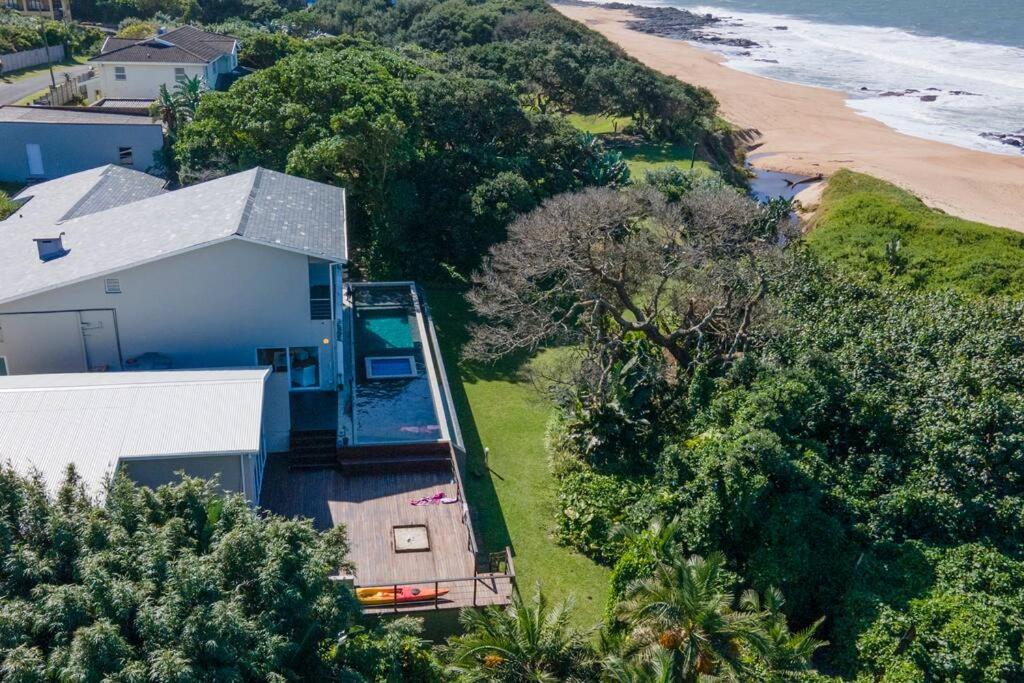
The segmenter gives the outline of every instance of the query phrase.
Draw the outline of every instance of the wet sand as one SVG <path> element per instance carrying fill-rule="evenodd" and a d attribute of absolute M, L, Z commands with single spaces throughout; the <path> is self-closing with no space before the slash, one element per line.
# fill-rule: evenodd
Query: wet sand
<path fill-rule="evenodd" d="M 723 65 L 724 57 L 681 41 L 632 31 L 625 24 L 631 17 L 627 11 L 571 5 L 554 5 L 555 9 L 597 31 L 652 68 L 711 90 L 720 102 L 722 116 L 740 128 L 757 130 L 761 136 L 754 167 L 805 175 L 830 174 L 844 167 L 888 180 L 916 194 L 929 205 L 961 217 L 1024 232 L 1024 155 L 1011 156 L 987 153 L 905 135 L 847 108 L 844 93 L 777 81 L 736 71 Z"/>

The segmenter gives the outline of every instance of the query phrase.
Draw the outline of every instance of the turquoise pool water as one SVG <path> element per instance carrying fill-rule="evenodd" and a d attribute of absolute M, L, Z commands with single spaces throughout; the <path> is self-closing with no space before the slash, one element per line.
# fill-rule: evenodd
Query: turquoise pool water
<path fill-rule="evenodd" d="M 352 408 L 356 443 L 386 443 L 431 441 L 441 437 L 441 428 L 435 407 L 417 322 L 417 308 L 410 290 L 405 287 L 369 287 L 355 290 L 354 305 L 354 320 L 356 368 L 355 395 Z M 376 378 L 367 377 L 366 361 L 370 356 Z M 388 376 L 406 374 L 410 369 L 414 371 L 414 377 Z"/>
<path fill-rule="evenodd" d="M 384 309 L 356 310 L 358 340 L 360 352 L 368 355 L 378 351 L 396 349 L 407 349 L 413 347 L 414 337 L 409 313 L 403 308 L 386 308 Z"/>

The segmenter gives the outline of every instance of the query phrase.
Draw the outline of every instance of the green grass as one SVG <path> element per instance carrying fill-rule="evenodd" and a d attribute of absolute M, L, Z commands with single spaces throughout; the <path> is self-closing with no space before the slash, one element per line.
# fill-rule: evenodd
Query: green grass
<path fill-rule="evenodd" d="M 629 167 L 631 176 L 637 180 L 642 180 L 647 172 L 673 166 L 689 169 L 692 150 L 692 146 L 688 144 L 662 143 L 628 143 L 619 137 L 608 141 L 608 146 L 620 152 Z M 612 117 L 600 115 L 586 115 L 573 113 L 566 116 L 567 121 L 579 130 L 598 136 L 604 136 L 620 132 L 632 121 L 629 117 Z M 715 172 L 711 165 L 705 161 L 697 160 L 694 165 L 695 170 L 710 174 Z"/>
<path fill-rule="evenodd" d="M 1024 234 L 957 218 L 928 207 L 913 195 L 889 183 L 864 175 L 843 170 L 832 177 L 824 193 L 811 231 L 806 239 L 813 251 L 847 271 L 863 274 L 876 281 L 898 282 L 925 291 L 951 289 L 978 295 L 1024 295 Z M 901 242 L 900 254 L 906 265 L 893 271 L 886 255 L 886 244 L 895 238 Z"/>
<path fill-rule="evenodd" d="M 646 172 L 661 169 L 672 166 L 679 166 L 685 169 L 689 169 L 692 149 L 690 145 L 664 143 L 644 143 L 625 147 L 617 147 L 630 169 L 631 176 L 637 179 L 643 179 Z M 697 160 L 694 165 L 695 169 L 703 173 L 712 174 L 715 170 L 705 161 Z"/>
<path fill-rule="evenodd" d="M 475 510 L 475 522 L 486 549 L 494 552 L 509 544 L 514 550 L 519 586 L 529 596 L 538 582 L 550 598 L 574 595 L 577 607 L 576 617 L 580 625 L 591 626 L 601 622 L 609 588 L 609 570 L 556 543 L 552 535 L 556 505 L 556 483 L 549 469 L 545 441 L 545 430 L 554 407 L 524 374 L 529 364 L 551 363 L 558 351 L 549 351 L 523 363 L 509 362 L 493 368 L 473 368 L 455 363 L 471 316 L 460 293 L 436 288 L 429 292 L 429 301 L 445 359 L 455 401 L 468 452 L 466 490 Z M 483 448 L 489 448 L 488 471 L 483 471 Z"/>
<path fill-rule="evenodd" d="M 573 126 L 582 131 L 597 135 L 621 132 L 625 127 L 631 123 L 631 117 L 618 117 L 599 115 L 587 115 L 572 113 L 565 117 Z"/>

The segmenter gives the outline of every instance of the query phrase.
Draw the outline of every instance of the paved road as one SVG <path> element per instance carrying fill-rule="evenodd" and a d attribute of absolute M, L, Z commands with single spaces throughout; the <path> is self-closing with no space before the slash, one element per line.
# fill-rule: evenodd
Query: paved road
<path fill-rule="evenodd" d="M 0 76 L 0 105 L 12 104 L 25 97 L 46 88 L 50 83 L 50 76 L 47 71 L 42 74 L 9 82 Z M 54 72 L 58 79 L 62 78 L 61 73 L 68 72 L 73 76 L 88 72 L 89 66 L 66 66 L 54 67 Z"/>

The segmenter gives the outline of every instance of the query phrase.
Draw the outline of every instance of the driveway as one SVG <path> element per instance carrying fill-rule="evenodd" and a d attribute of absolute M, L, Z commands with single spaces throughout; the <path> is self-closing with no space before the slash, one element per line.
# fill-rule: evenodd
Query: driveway
<path fill-rule="evenodd" d="M 50 84 L 50 76 L 48 72 L 26 78 L 8 81 L 4 77 L 0 77 L 0 105 L 13 104 L 25 97 L 47 88 Z M 62 78 L 61 74 L 67 72 L 73 76 L 86 73 L 90 67 L 83 65 L 54 67 L 54 74 L 58 79 Z"/>

